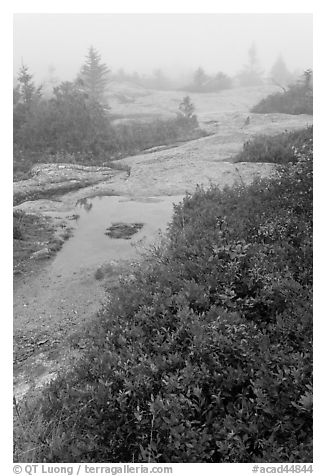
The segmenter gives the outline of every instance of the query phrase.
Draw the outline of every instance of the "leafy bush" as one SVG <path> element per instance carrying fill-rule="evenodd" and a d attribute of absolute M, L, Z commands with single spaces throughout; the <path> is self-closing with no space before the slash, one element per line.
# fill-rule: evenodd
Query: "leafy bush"
<path fill-rule="evenodd" d="M 13 213 L 13 239 L 20 240 L 24 239 L 23 238 L 23 223 L 24 213 L 16 211 L 16 212 Z"/>
<path fill-rule="evenodd" d="M 170 144 L 179 141 L 184 141 L 198 138 L 207 134 L 198 128 L 195 116 L 191 118 L 187 118 L 180 115 L 175 118 L 165 120 L 157 119 L 151 122 L 131 122 L 124 124 L 117 124 L 109 129 L 105 141 L 97 144 L 95 149 L 85 148 L 76 140 L 75 147 L 71 140 L 68 147 L 63 141 L 62 135 L 58 144 L 54 138 L 44 141 L 44 145 L 37 146 L 35 150 L 31 148 L 18 144 L 14 144 L 14 179 L 19 180 L 30 177 L 30 169 L 36 162 L 49 163 L 63 162 L 87 164 L 101 164 L 106 163 L 115 168 L 114 160 L 129 155 L 133 155 L 151 147 Z M 67 133 L 70 130 L 68 126 Z"/>
<path fill-rule="evenodd" d="M 156 146 L 164 145 L 172 143 L 176 141 L 183 141 L 204 136 L 206 133 L 198 128 L 196 116 L 188 117 L 179 114 L 176 118 L 166 119 L 157 119 L 151 122 L 135 122 L 131 121 L 126 124 L 119 124 L 114 127 L 114 140 L 111 145 L 112 154 L 118 153 L 123 154 L 134 154 L 146 149 Z"/>
<path fill-rule="evenodd" d="M 234 157 L 234 162 L 265 162 L 285 164 L 290 162 L 295 163 L 298 159 L 298 151 L 303 149 L 312 147 L 313 135 L 313 126 L 312 126 L 292 132 L 285 132 L 272 136 L 261 135 L 249 140 L 244 143 L 243 150 Z"/>
<path fill-rule="evenodd" d="M 306 114 L 313 115 L 313 98 L 312 77 L 312 73 L 309 69 L 304 75 L 302 80 L 289 86 L 288 89 L 283 92 L 274 93 L 261 100 L 258 104 L 251 109 L 251 112 L 258 113 L 276 113 L 291 114 L 295 115 L 300 114 Z"/>
<path fill-rule="evenodd" d="M 62 142 L 62 137 L 57 145 L 53 142 L 50 148 L 51 140 L 44 143 L 44 148 L 30 149 L 18 144 L 14 144 L 14 179 L 18 180 L 30 178 L 30 170 L 33 165 L 38 162 L 45 163 L 55 163 L 60 162 L 79 163 L 87 165 L 98 164 L 103 165 L 104 163 L 115 168 L 121 168 L 113 161 L 129 155 L 133 155 L 151 147 L 170 144 L 179 141 L 184 141 L 199 138 L 207 134 L 196 126 L 196 117 L 189 118 L 185 118 L 180 115 L 175 118 L 165 120 L 157 119 L 151 122 L 131 122 L 124 124 L 117 124 L 111 128 L 105 143 L 102 144 L 96 151 L 77 145 L 79 141 L 76 141 L 76 148 L 71 142 L 68 148 Z"/>
<path fill-rule="evenodd" d="M 196 116 L 187 117 L 177 113 L 175 118 L 165 120 L 157 119 L 150 122 L 141 122 L 129 121 L 128 123 L 113 125 L 107 109 L 101 104 L 84 93 L 76 83 L 64 82 L 54 89 L 54 95 L 50 100 L 43 99 L 39 90 L 36 96 L 35 85 L 28 85 L 34 92 L 32 97 L 28 102 L 24 101 L 22 95 L 16 90 L 13 119 L 14 155 L 14 179 L 30 178 L 29 169 L 37 162 L 56 162 L 59 155 L 68 157 L 74 162 L 92 164 L 101 164 L 110 160 L 137 153 L 148 148 L 196 138 L 203 136 L 205 132 L 199 129 Z"/>
<path fill-rule="evenodd" d="M 60 462 L 309 462 L 312 458 L 312 235 L 312 147 L 297 155 L 297 164 L 287 166 L 275 179 L 257 181 L 248 187 L 227 188 L 223 192 L 213 185 L 207 192 L 200 188 L 176 207 L 167 241 L 128 276 L 124 278 L 88 331 L 88 347 L 81 362 L 69 373 L 60 377 L 45 390 L 41 399 L 24 412 L 24 418 L 32 422 L 37 408 L 44 422 L 35 435 L 33 461 Z M 29 457 L 25 452 L 22 458 L 17 450 L 17 460 Z"/>

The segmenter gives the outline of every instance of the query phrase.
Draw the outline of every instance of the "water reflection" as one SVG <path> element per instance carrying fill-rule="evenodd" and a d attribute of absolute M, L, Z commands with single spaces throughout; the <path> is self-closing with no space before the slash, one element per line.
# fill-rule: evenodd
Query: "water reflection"
<path fill-rule="evenodd" d="M 173 203 L 179 203 L 184 196 L 155 197 L 155 201 L 150 197 L 130 200 L 130 197 L 122 196 L 99 196 L 80 199 L 76 202 L 76 208 L 72 217 L 77 220 L 78 210 L 80 214 L 78 223 L 70 239 L 65 242 L 52 264 L 53 273 L 71 276 L 77 270 L 82 268 L 93 269 L 110 260 L 131 259 L 138 257 L 160 238 L 159 229 L 164 231 L 173 214 Z M 123 228 L 136 225 L 140 228 L 127 239 L 118 239 L 122 236 L 106 236 L 105 231 L 113 227 L 116 231 L 117 224 Z"/>
<path fill-rule="evenodd" d="M 92 209 L 93 205 L 93 203 L 89 200 L 91 199 L 86 198 L 82 198 L 76 201 L 76 206 L 78 206 L 82 207 L 88 212 Z"/>

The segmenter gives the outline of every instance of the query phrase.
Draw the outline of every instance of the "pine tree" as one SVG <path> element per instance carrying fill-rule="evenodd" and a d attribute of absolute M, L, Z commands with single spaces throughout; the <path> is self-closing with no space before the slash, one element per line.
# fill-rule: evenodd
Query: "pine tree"
<path fill-rule="evenodd" d="M 193 82 L 195 86 L 197 89 L 201 89 L 204 85 L 208 78 L 204 70 L 200 67 L 194 72 L 193 81 Z"/>
<path fill-rule="evenodd" d="M 29 73 L 29 69 L 26 65 L 22 64 L 17 76 L 17 83 L 13 90 L 13 128 L 14 142 L 15 142 L 23 125 L 27 122 L 32 113 L 36 110 L 40 102 L 42 86 L 36 87 L 33 81 L 33 75 Z"/>
<path fill-rule="evenodd" d="M 88 98 L 92 101 L 98 102 L 102 104 L 107 104 L 105 94 L 108 82 L 108 76 L 110 71 L 105 63 L 101 63 L 101 57 L 100 55 L 93 46 L 91 46 L 86 57 L 86 63 L 82 66 L 79 78 L 79 82 L 83 90 L 88 96 Z"/>
<path fill-rule="evenodd" d="M 187 129 L 191 128 L 190 129 L 194 128 L 198 126 L 197 116 L 194 114 L 195 108 L 189 96 L 185 96 L 179 105 L 179 112 L 178 114 L 181 121 L 182 126 L 187 128 Z"/>
<path fill-rule="evenodd" d="M 17 93 L 19 94 L 19 98 L 22 103 L 28 106 L 30 106 L 33 100 L 40 98 L 41 94 L 41 86 L 37 88 L 32 80 L 33 76 L 29 72 L 28 67 L 25 65 L 23 63 L 18 73 L 17 80 L 18 83 L 16 87 Z"/>
<path fill-rule="evenodd" d="M 262 84 L 262 79 L 263 71 L 260 66 L 260 63 L 258 58 L 256 49 L 255 44 L 252 44 L 248 51 L 249 60 L 247 65 L 245 65 L 243 69 L 238 76 L 241 86 L 254 86 Z"/>
<path fill-rule="evenodd" d="M 185 96 L 182 101 L 179 105 L 179 111 L 181 112 L 182 116 L 188 119 L 190 119 L 193 117 L 195 108 L 193 104 L 192 104 L 189 96 Z"/>
<path fill-rule="evenodd" d="M 253 43 L 249 49 L 248 51 L 249 61 L 249 70 L 252 72 L 259 72 L 259 62 L 258 58 L 255 44 Z"/>
<path fill-rule="evenodd" d="M 288 70 L 286 65 L 281 55 L 280 55 L 275 62 L 272 67 L 270 73 L 270 75 L 272 79 L 276 84 L 281 86 L 282 87 L 283 87 L 290 83 L 292 78 L 291 74 Z"/>

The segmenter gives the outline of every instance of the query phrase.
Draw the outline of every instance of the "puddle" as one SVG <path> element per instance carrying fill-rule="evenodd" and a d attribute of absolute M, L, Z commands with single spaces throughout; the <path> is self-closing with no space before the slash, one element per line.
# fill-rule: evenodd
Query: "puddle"
<path fill-rule="evenodd" d="M 100 196 L 78 200 L 74 210 L 68 213 L 61 212 L 60 216 L 74 218 L 75 228 L 73 235 L 63 246 L 52 263 L 52 272 L 58 275 L 68 276 L 83 268 L 94 269 L 111 260 L 125 260 L 137 257 L 137 247 L 145 248 L 157 238 L 160 230 L 164 232 L 172 217 L 173 211 L 173 203 L 179 203 L 184 196 L 175 196 L 151 197 L 138 199 L 118 196 Z M 104 232 L 115 223 L 122 223 L 129 224 L 142 223 L 143 227 L 127 240 L 119 238 L 108 237 Z M 58 211 L 50 214 L 58 217 Z"/>

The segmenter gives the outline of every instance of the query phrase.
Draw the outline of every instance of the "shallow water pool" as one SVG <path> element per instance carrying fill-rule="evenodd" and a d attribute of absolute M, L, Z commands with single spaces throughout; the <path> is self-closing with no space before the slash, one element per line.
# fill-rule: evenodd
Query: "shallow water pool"
<path fill-rule="evenodd" d="M 100 196 L 79 200 L 76 205 L 70 216 L 76 215 L 72 222 L 75 227 L 73 235 L 63 246 L 51 264 L 53 272 L 62 275 L 72 274 L 82 268 L 96 268 L 106 262 L 118 260 L 134 259 L 139 255 L 140 251 L 145 249 L 159 237 L 159 230 L 164 232 L 173 215 L 173 203 L 179 203 L 184 196 L 150 197 L 137 199 L 128 197 L 116 196 Z M 144 227 L 128 240 L 111 238 L 105 235 L 106 229 L 116 222 L 132 223 L 139 222 L 144 223 Z M 69 215 L 65 212 L 62 216 Z M 54 215 L 58 215 L 57 211 Z"/>

